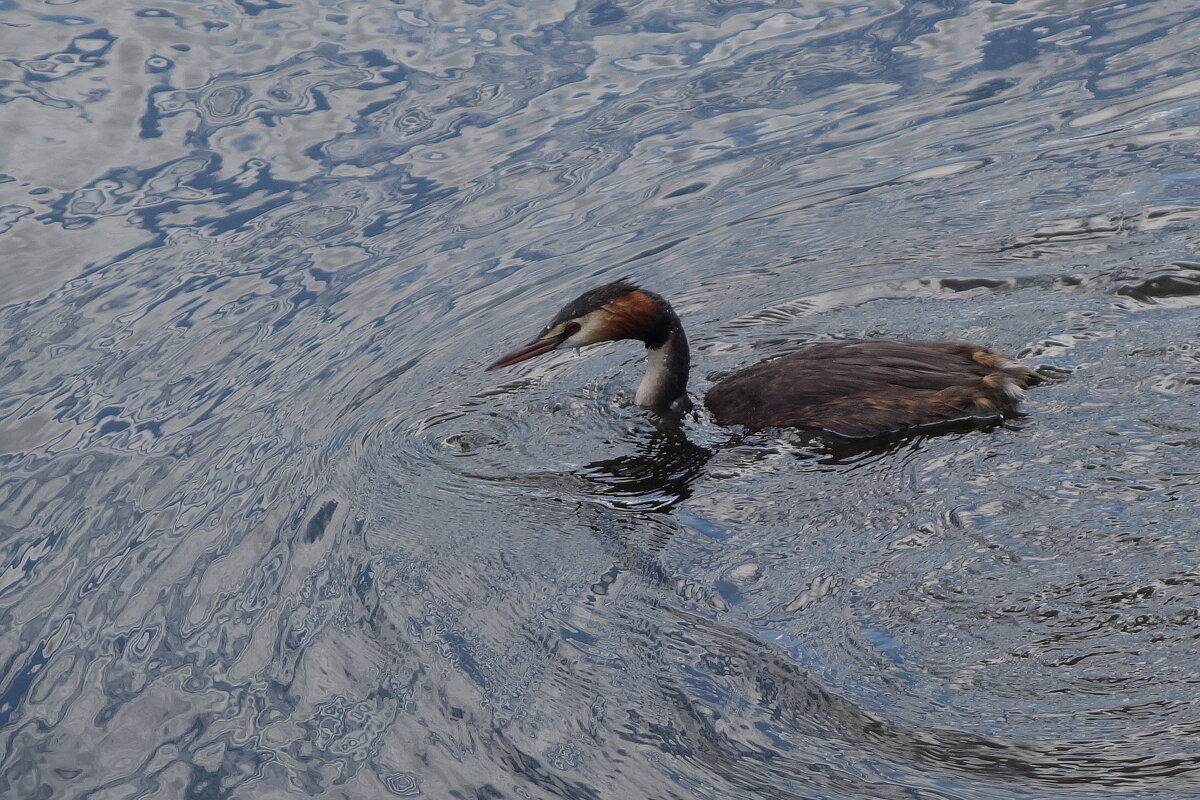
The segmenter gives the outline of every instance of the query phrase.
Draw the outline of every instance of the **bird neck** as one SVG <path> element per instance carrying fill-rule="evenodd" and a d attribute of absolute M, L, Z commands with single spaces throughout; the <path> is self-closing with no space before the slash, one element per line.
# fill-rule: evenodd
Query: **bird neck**
<path fill-rule="evenodd" d="M 668 333 L 664 341 L 647 342 L 647 364 L 646 371 L 635 396 L 635 401 L 638 405 L 655 410 L 685 410 L 689 404 L 686 389 L 690 368 L 690 355 L 688 343 L 681 324 L 675 312 L 667 306 L 664 313 L 670 316 L 666 321 Z"/>

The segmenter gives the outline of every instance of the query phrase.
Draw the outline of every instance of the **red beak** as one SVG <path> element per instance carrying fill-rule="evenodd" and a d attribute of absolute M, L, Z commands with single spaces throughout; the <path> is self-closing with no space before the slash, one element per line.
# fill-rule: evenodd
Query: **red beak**
<path fill-rule="evenodd" d="M 485 371 L 491 371 L 525 361 L 555 349 L 565 340 L 563 336 L 548 336 L 534 341 L 505 355 L 487 367 Z"/>

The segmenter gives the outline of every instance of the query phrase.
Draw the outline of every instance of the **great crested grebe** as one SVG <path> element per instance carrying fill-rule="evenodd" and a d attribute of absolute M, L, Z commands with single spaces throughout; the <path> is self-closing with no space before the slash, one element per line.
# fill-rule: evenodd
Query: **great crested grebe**
<path fill-rule="evenodd" d="M 1040 374 L 991 349 L 960 342 L 870 339 L 822 343 L 746 368 L 714 384 L 703 401 L 719 425 L 741 425 L 752 431 L 770 427 L 788 427 L 830 433 L 843 437 L 865 438 L 961 421 L 990 422 L 1014 413 L 1027 387 L 1043 380 Z M 490 371 L 518 363 L 556 349 L 624 339 L 642 340 L 647 350 L 647 370 L 634 398 L 639 405 L 657 411 L 686 411 L 691 405 L 686 392 L 690 363 L 688 342 L 677 314 L 664 298 L 623 279 L 588 291 L 564 307 L 530 344 L 512 351 L 486 368 Z"/>

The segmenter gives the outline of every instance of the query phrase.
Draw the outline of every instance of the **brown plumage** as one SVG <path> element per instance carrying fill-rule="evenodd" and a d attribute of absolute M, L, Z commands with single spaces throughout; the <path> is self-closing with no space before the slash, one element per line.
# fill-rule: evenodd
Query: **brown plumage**
<path fill-rule="evenodd" d="M 994 421 L 1013 413 L 1023 396 L 1023 390 L 1038 380 L 1037 373 L 991 350 L 967 343 L 928 341 L 863 340 L 820 344 L 747 368 L 712 386 L 703 401 L 720 425 L 738 424 L 754 430 L 770 427 L 790 427 L 827 431 L 849 437 L 861 437 L 962 420 Z"/>
<path fill-rule="evenodd" d="M 990 349 L 961 342 L 890 340 L 860 340 L 817 344 L 742 370 L 714 384 L 704 399 L 716 422 L 756 430 L 772 427 L 789 427 L 859 438 L 962 422 L 991 423 L 1014 413 L 1027 387 L 1042 381 L 1039 374 Z M 687 341 L 677 315 L 664 299 L 623 280 L 589 291 L 566 306 L 531 344 L 512 352 L 490 365 L 489 370 L 511 365 L 554 349 L 619 339 L 641 339 L 647 347 L 648 369 L 635 397 L 639 404 L 659 411 L 678 411 L 691 406 L 685 391 L 690 363 Z"/>

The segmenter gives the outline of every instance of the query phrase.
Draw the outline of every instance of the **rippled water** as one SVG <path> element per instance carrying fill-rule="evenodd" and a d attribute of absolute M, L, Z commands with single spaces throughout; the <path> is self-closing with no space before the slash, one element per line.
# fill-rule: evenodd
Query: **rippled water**
<path fill-rule="evenodd" d="M 866 798 L 1200 797 L 1200 643 L 1200 255 L 1200 10 L 1193 0 L 885 0 L 796 2 L 363 3 L 256 0 L 138 3 L 0 1 L 0 794 L 5 797 Z M 501 374 L 481 370 L 583 288 L 627 274 L 674 300 L 692 339 L 697 395 L 713 376 L 821 338 L 870 335 L 977 339 L 1066 378 L 1032 393 L 1024 417 L 996 430 L 917 439 L 840 454 L 778 436 L 739 437 L 698 416 L 673 430 L 632 405 L 642 354 L 627 343 L 550 356 Z"/>

